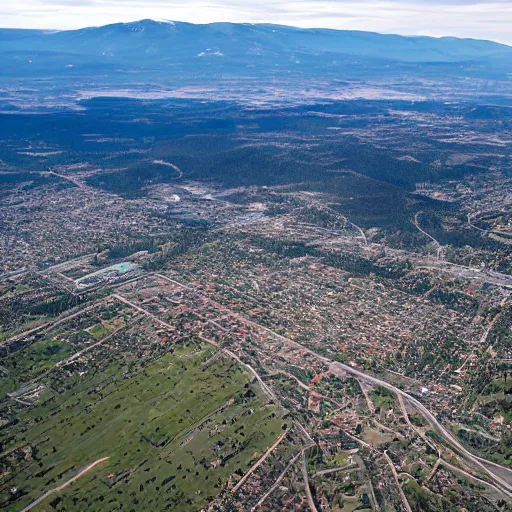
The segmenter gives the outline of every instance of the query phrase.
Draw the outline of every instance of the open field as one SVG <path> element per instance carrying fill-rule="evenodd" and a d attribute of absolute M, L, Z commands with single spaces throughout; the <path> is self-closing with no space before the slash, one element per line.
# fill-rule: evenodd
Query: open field
<path fill-rule="evenodd" d="M 62 382 L 58 391 L 52 388 L 52 378 L 46 382 L 47 389 L 38 405 L 16 415 L 17 424 L 1 439 L 5 450 L 14 450 L 2 460 L 2 502 L 5 510 L 17 510 L 34 500 L 48 488 L 67 480 L 82 467 L 102 457 L 109 457 L 108 461 L 94 469 L 61 492 L 54 494 L 37 506 L 35 510 L 44 510 L 49 506 L 61 511 L 70 507 L 115 510 L 122 506 L 134 506 L 161 510 L 167 507 L 177 507 L 181 510 L 197 510 L 217 495 L 234 471 L 242 471 L 281 434 L 283 423 L 274 406 L 267 406 L 258 386 L 249 384 L 251 378 L 235 364 L 222 358 L 204 365 L 212 350 L 195 345 L 176 348 L 173 354 L 164 354 L 151 361 L 134 361 L 129 370 L 114 357 L 109 363 L 77 379 L 72 377 Z"/>

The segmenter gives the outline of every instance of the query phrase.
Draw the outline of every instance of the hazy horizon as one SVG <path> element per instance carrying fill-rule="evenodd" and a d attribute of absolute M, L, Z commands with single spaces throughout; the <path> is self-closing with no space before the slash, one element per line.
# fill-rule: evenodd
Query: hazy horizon
<path fill-rule="evenodd" d="M 185 4 L 163 0 L 152 0 L 142 3 L 137 0 L 21 0 L 14 5 L 3 7 L 0 11 L 0 25 L 4 28 L 17 28 L 55 30 L 67 30 L 147 19 L 180 21 L 198 24 L 221 22 L 246 23 L 269 23 L 306 28 L 324 28 L 342 30 L 355 30 L 409 36 L 451 37 L 481 39 L 512 45 L 512 35 L 509 28 L 512 23 L 512 3 L 505 0 L 417 0 L 410 2 L 403 0 L 374 1 L 362 3 L 351 0 L 342 3 L 332 0 L 292 0 L 284 4 L 277 4 L 268 0 L 263 0 L 257 4 L 243 0 L 223 0 L 212 2 L 193 0 Z"/>

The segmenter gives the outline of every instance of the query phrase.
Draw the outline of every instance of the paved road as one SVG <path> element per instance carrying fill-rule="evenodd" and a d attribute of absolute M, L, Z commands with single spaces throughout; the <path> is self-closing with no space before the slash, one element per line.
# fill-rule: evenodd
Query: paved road
<path fill-rule="evenodd" d="M 257 510 L 275 490 L 279 485 L 286 475 L 286 474 L 290 469 L 296 461 L 302 454 L 307 447 L 303 447 L 296 455 L 294 455 L 291 459 L 283 471 L 279 476 L 274 483 L 270 488 L 260 499 L 255 506 L 251 508 L 251 512 L 253 512 Z"/>
<path fill-rule="evenodd" d="M 270 455 L 279 445 L 288 434 L 290 430 L 289 427 L 277 440 L 253 466 L 246 472 L 242 478 L 233 488 L 231 492 L 234 493 L 242 486 L 243 486 L 246 481 L 254 472 Z"/>
<path fill-rule="evenodd" d="M 0 346 L 8 344 L 12 342 L 18 341 L 32 334 L 47 328 L 52 329 L 63 323 L 83 314 L 97 307 L 105 302 L 109 298 L 107 297 L 101 299 L 74 313 L 70 314 L 66 314 L 60 317 L 56 320 L 52 322 L 46 322 L 36 327 L 29 330 L 13 336 L 7 339 L 0 342 Z"/>
<path fill-rule="evenodd" d="M 509 474 L 512 482 L 512 470 L 476 456 L 470 452 L 447 430 L 442 426 L 434 415 L 419 401 L 400 389 L 387 382 L 347 365 L 333 360 L 319 354 L 293 340 L 279 334 L 266 327 L 260 325 L 231 310 L 225 306 L 204 296 L 194 289 L 159 273 L 159 276 L 181 287 L 194 292 L 201 298 L 229 313 L 235 318 L 254 328 L 262 330 L 280 340 L 301 350 L 330 365 L 330 371 L 334 374 L 344 376 L 348 373 L 363 381 L 385 388 L 400 396 L 416 408 L 445 441 L 458 451 L 463 457 L 489 476 L 507 497 L 512 498 L 512 485 L 500 475 Z M 489 467 L 496 468 L 494 473 Z"/>
<path fill-rule="evenodd" d="M 329 474 L 337 472 L 346 471 L 346 470 L 355 469 L 359 467 L 357 464 L 353 463 L 354 464 L 347 464 L 342 466 L 338 466 L 316 471 L 313 475 L 313 478 L 320 476 Z"/>
<path fill-rule="evenodd" d="M 470 452 L 449 432 L 444 428 L 430 411 L 419 401 L 393 385 L 348 366 L 341 363 L 336 362 L 331 366 L 335 368 L 333 373 L 342 373 L 336 371 L 336 367 L 345 372 L 349 373 L 366 381 L 385 388 L 401 396 L 415 407 L 425 418 L 428 422 L 443 438 L 446 441 L 467 459 L 484 472 L 494 481 L 509 498 L 512 498 L 512 485 L 488 468 L 487 465 L 496 466 L 503 471 L 509 471 L 508 469 L 476 456 Z"/>
<path fill-rule="evenodd" d="M 428 263 L 421 261 L 417 261 L 416 269 L 424 269 L 439 271 L 459 278 L 480 280 L 480 281 L 510 289 L 512 289 L 512 276 L 491 270 L 486 270 L 464 266 L 444 261 L 436 262 L 432 261 Z"/>
<path fill-rule="evenodd" d="M 303 451 L 302 453 L 301 468 L 304 481 L 305 490 L 307 498 L 308 505 L 311 512 L 318 512 L 313 499 L 310 486 L 309 481 L 308 473 L 306 463 L 305 452 Z"/>
<path fill-rule="evenodd" d="M 477 212 L 474 214 L 467 213 L 467 221 L 469 226 L 479 231 L 486 233 L 488 233 L 488 231 L 477 226 L 472 223 L 471 220 L 472 216 L 473 217 L 483 212 Z"/>
<path fill-rule="evenodd" d="M 82 182 L 78 180 L 72 176 L 70 176 L 59 174 L 53 171 L 47 171 L 47 174 L 49 174 L 59 178 L 70 182 L 76 186 L 80 188 L 90 188 Z"/>
<path fill-rule="evenodd" d="M 389 465 L 391 470 L 397 487 L 403 504 L 407 512 L 413 512 L 409 504 L 401 485 L 394 464 L 388 455 L 386 449 L 384 452 L 384 457 Z"/>
<path fill-rule="evenodd" d="M 492 329 L 499 319 L 504 313 L 505 309 L 503 309 L 497 313 L 493 319 L 489 324 L 485 331 L 482 335 L 479 342 L 480 351 L 485 344 L 490 333 Z M 473 350 L 467 357 L 458 369 L 455 370 L 455 373 L 460 373 L 464 368 L 470 359 L 475 356 L 474 351 Z"/>
<path fill-rule="evenodd" d="M 178 179 L 183 177 L 183 172 L 179 167 L 174 164 L 167 162 L 163 160 L 154 160 L 153 163 L 163 165 L 171 168 L 176 171 L 178 175 L 170 179 Z"/>

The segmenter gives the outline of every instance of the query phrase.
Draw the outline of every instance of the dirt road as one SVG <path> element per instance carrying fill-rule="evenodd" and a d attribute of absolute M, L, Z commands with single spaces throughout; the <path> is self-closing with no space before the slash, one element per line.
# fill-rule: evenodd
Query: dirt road
<path fill-rule="evenodd" d="M 90 464 L 81 470 L 73 477 L 67 481 L 63 484 L 48 491 L 37 499 L 24 508 L 21 512 L 27 512 L 45 500 L 49 496 L 54 493 L 62 490 L 88 472 L 101 463 L 109 459 L 111 457 L 104 457 Z"/>

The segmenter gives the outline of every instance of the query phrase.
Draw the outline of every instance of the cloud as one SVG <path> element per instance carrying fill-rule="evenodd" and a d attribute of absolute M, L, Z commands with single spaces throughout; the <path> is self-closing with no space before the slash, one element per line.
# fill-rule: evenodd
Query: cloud
<path fill-rule="evenodd" d="M 10 6 L 4 6 L 0 24 L 4 26 L 26 28 L 67 29 L 138 20 L 143 18 L 164 19 L 202 23 L 217 21 L 246 22 L 266 22 L 311 27 L 363 30 L 410 35 L 455 36 L 489 39 L 512 44 L 512 0 L 374 0 L 363 2 L 359 0 L 287 0 L 280 2 L 273 0 L 192 0 L 184 1 L 154 0 L 18 0 Z"/>

